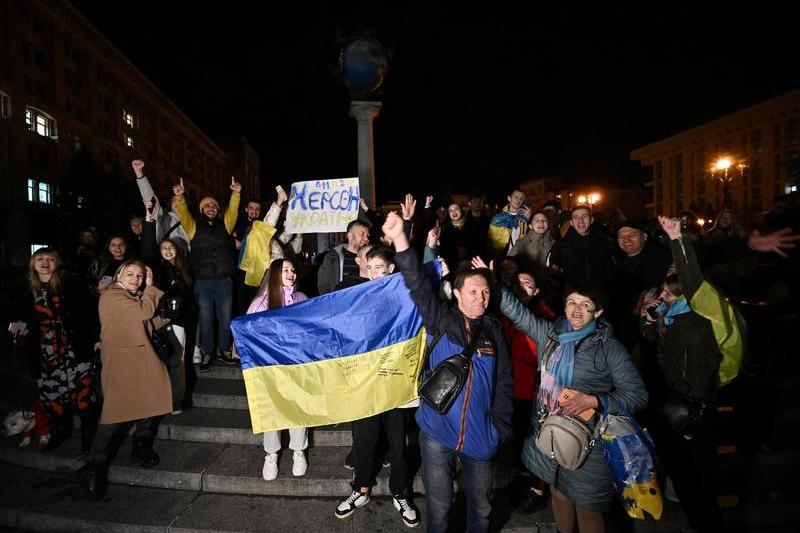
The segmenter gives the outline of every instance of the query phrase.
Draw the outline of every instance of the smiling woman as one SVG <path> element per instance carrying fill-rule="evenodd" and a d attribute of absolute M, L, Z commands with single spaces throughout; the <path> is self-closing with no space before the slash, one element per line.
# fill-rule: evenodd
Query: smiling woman
<path fill-rule="evenodd" d="M 581 532 L 596 532 L 604 530 L 602 513 L 607 510 L 613 497 L 610 473 L 599 447 L 593 448 L 585 462 L 574 471 L 560 466 L 538 448 L 536 441 L 543 423 L 550 415 L 581 416 L 586 412 L 595 413 L 605 406 L 612 415 L 622 406 L 629 412 L 634 412 L 646 406 L 648 396 L 641 378 L 624 347 L 612 335 L 610 326 L 602 318 L 604 303 L 602 294 L 589 285 L 570 285 L 565 292 L 565 316 L 553 322 L 536 317 L 510 291 L 501 287 L 501 311 L 524 333 L 531 337 L 542 349 L 540 358 L 541 383 L 530 425 L 534 429 L 524 444 L 522 458 L 528 469 L 551 486 L 553 514 L 559 531 L 572 531 L 577 519 Z M 597 422 L 593 413 L 586 422 L 591 427 Z"/>

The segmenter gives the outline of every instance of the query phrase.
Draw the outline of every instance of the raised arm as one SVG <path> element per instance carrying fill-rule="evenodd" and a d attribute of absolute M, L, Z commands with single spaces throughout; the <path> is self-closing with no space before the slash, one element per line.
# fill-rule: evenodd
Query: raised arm
<path fill-rule="evenodd" d="M 181 177 L 179 184 L 173 186 L 173 192 L 176 198 L 175 201 L 175 210 L 178 216 L 182 226 L 186 232 L 189 239 L 191 240 L 194 236 L 196 229 L 196 223 L 189 210 L 185 200 L 185 191 L 183 179 Z"/>
<path fill-rule="evenodd" d="M 149 181 L 144 172 L 145 163 L 141 160 L 137 159 L 132 161 L 131 165 L 136 176 L 136 183 L 141 195 L 143 202 L 147 203 L 153 200 L 154 204 L 152 214 L 153 220 L 158 222 L 163 214 L 163 210 L 157 197 Z"/>
<path fill-rule="evenodd" d="M 236 181 L 234 177 L 231 177 L 231 186 L 230 184 L 231 195 L 229 203 L 224 216 L 224 224 L 228 234 L 232 234 L 235 227 L 238 215 L 238 209 L 240 201 L 241 184 Z"/>
<path fill-rule="evenodd" d="M 422 314 L 424 324 L 429 331 L 433 331 L 438 327 L 441 314 L 446 309 L 433 290 L 430 280 L 426 276 L 414 250 L 410 246 L 407 236 L 404 231 L 402 218 L 395 212 L 390 212 L 382 228 L 384 234 L 394 245 L 396 253 L 395 262 L 403 276 L 405 283 L 410 291 L 412 299 Z"/>
<path fill-rule="evenodd" d="M 682 291 L 687 301 L 691 301 L 691 298 L 703 282 L 703 277 L 695 251 L 692 245 L 683 239 L 681 233 L 680 220 L 659 216 L 658 219 L 662 228 L 669 238 L 669 244 L 670 248 Z"/>

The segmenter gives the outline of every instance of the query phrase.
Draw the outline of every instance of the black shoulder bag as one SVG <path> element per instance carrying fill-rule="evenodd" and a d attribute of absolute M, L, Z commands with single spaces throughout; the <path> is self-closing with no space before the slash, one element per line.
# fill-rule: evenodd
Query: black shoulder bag
<path fill-rule="evenodd" d="M 446 414 L 450 409 L 466 383 L 470 369 L 472 355 L 476 347 L 481 330 L 481 323 L 478 322 L 467 347 L 459 354 L 454 355 L 441 362 L 429 373 L 420 386 L 418 391 L 420 397 L 438 413 L 442 415 Z M 442 329 L 427 350 L 427 365 L 430 370 L 430 357 L 435 346 L 445 333 Z"/>

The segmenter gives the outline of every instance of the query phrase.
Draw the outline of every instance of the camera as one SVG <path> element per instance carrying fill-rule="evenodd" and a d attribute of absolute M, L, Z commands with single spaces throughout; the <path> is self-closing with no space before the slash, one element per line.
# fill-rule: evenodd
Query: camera
<path fill-rule="evenodd" d="M 657 311 L 658 305 L 654 305 L 649 307 L 646 309 L 647 314 L 654 320 L 658 320 L 659 312 Z"/>

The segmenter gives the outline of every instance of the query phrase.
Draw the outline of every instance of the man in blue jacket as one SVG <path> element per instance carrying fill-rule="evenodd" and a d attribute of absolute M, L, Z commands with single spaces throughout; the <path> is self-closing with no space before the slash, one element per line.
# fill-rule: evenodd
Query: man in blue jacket
<path fill-rule="evenodd" d="M 452 503 L 456 458 L 460 459 L 462 466 L 462 485 L 467 501 L 467 530 L 471 532 L 489 531 L 490 497 L 493 459 L 500 442 L 512 437 L 513 385 L 509 354 L 500 323 L 492 316 L 485 314 L 490 296 L 490 274 L 488 270 L 473 270 L 460 273 L 455 279 L 453 292 L 457 302 L 457 307 L 450 307 L 438 298 L 403 230 L 403 220 L 395 213 L 390 213 L 383 227 L 384 233 L 396 249 L 395 263 L 411 293 L 411 297 L 421 312 L 429 340 L 443 334 L 432 350 L 428 364 L 433 368 L 448 357 L 462 352 L 472 339 L 472 332 L 479 331 L 466 384 L 448 412 L 442 416 L 423 401 L 417 411 L 416 418 L 420 431 L 423 481 L 425 486 L 427 532 L 432 533 L 447 531 L 449 513 Z"/>

